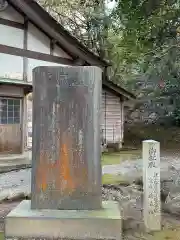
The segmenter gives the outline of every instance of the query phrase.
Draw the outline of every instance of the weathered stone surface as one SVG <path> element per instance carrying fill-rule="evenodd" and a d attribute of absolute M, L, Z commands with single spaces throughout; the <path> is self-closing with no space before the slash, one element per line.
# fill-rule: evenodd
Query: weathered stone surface
<path fill-rule="evenodd" d="M 122 223 L 123 231 L 123 240 L 138 240 L 142 238 L 147 240 L 156 238 L 155 237 L 155 236 L 144 233 L 143 228 L 143 223 L 142 212 L 143 204 L 142 200 L 141 203 L 138 200 L 137 203 L 139 203 L 133 206 L 133 204 L 129 204 L 129 212 L 126 213 L 128 217 L 124 219 Z M 162 213 L 162 224 L 163 228 L 162 231 L 166 231 L 167 228 L 168 230 L 174 232 L 178 239 L 179 229 L 179 217 L 174 215 L 166 214 Z M 131 193 L 133 188 L 134 189 L 136 190 L 140 188 L 139 187 L 135 185 L 133 185 L 128 187 L 128 189 L 125 188 L 127 187 L 119 187 L 120 189 L 119 190 L 115 190 L 112 186 L 108 190 L 103 188 L 103 199 L 108 199 L 108 194 L 112 195 L 113 194 L 116 198 L 117 194 L 119 196 L 121 192 L 125 192 L 123 193 L 126 194 Z M 3 231 L 4 228 L 3 223 L 3 218 L 2 220 L 1 217 L 5 217 L 17 204 L 18 203 L 3 203 L 5 204 L 1 204 L 0 217 L 0 222 L 1 224 L 1 219 L 2 221 L 2 229 L 0 224 L 0 231 Z M 163 239 L 168 238 L 169 235 L 164 234 L 163 237 L 158 236 L 157 239 Z M 124 202 L 120 200 L 120 205 Z M 134 198 L 132 193 L 132 195 L 131 194 L 133 200 Z M 141 190 L 140 192 L 140 196 L 142 194 Z M 116 185 L 115 188 L 117 187 Z M 133 207 L 133 212 L 132 210 Z"/>
<path fill-rule="evenodd" d="M 143 206 L 144 220 L 145 226 L 148 231 L 160 230 L 161 228 L 161 207 L 160 186 L 160 143 L 156 141 L 152 140 L 145 140 L 147 141 L 143 141 L 143 179 L 144 207 Z"/>
<path fill-rule="evenodd" d="M 13 191 L 14 193 L 21 192 L 30 196 L 31 190 L 30 184 L 31 180 L 31 169 L 15 171 L 3 174 L 0 174 L 0 199 L 3 200 L 11 197 L 10 191 Z M 131 161 L 127 160 L 118 165 L 108 165 L 102 167 L 102 174 L 121 174 L 123 181 L 123 185 L 130 185 L 134 182 L 138 183 L 138 184 L 142 185 L 142 160 L 135 160 Z M 169 158 L 169 160 L 165 158 L 161 158 L 161 193 L 163 196 L 164 201 L 170 192 L 179 194 L 180 190 L 180 185 L 175 185 L 175 181 L 176 181 L 179 174 L 180 165 L 178 159 Z"/>
<path fill-rule="evenodd" d="M 6 219 L 5 230 L 7 239 L 12 237 L 17 238 L 25 238 L 56 239 L 114 239 L 121 240 L 121 219 L 118 205 L 116 202 L 108 201 L 102 203 L 102 208 L 98 210 L 37 210 L 31 210 L 30 201 L 23 201 L 12 211 L 7 215 Z"/>
<path fill-rule="evenodd" d="M 101 169 L 100 156 L 101 152 L 100 145 L 100 121 L 101 77 L 102 73 L 100 68 L 95 67 L 39 67 L 34 70 L 34 75 L 33 126 L 33 143 L 32 154 L 33 158 L 32 167 L 32 209 L 96 209 L 101 208 Z"/>
<path fill-rule="evenodd" d="M 102 176 L 101 163 L 100 134 L 100 121 L 101 77 L 102 73 L 100 69 L 95 67 L 69 67 L 56 68 L 52 67 L 38 67 L 33 71 L 34 79 L 33 126 L 32 168 L 31 187 L 31 200 L 27 201 L 23 201 L 12 211 L 6 216 L 5 223 L 5 238 L 8 239 L 77 239 L 107 239 L 105 240 L 114 239 L 121 240 L 121 216 L 119 206 L 117 202 L 111 201 L 102 202 L 101 183 Z"/>

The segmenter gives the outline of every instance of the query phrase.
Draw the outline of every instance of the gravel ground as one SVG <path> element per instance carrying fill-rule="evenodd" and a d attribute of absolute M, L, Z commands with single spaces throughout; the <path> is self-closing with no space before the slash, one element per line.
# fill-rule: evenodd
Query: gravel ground
<path fill-rule="evenodd" d="M 0 193 L 4 190 L 10 189 L 12 188 L 14 189 L 20 187 L 25 191 L 29 191 L 30 187 L 31 175 L 31 169 L 21 169 L 23 170 L 13 171 L 6 173 L 0 174 Z M 139 160 L 135 161 L 125 161 L 118 165 L 107 165 L 102 167 L 102 174 L 120 174 L 124 175 L 133 172 L 131 171 L 136 171 L 140 174 L 142 174 L 142 160 Z M 180 170 L 180 159 L 175 158 L 171 158 L 165 159 L 167 158 L 161 158 L 161 168 L 163 171 L 167 169 L 168 169 L 169 166 L 175 166 L 175 170 Z"/>
<path fill-rule="evenodd" d="M 22 195 L 29 196 L 31 191 L 30 187 L 31 179 L 31 169 L 21 169 L 23 170 L 14 171 L 6 173 L 0 174 L 0 202 L 5 199 L 13 199 Z M 102 167 L 102 173 L 105 174 L 119 174 L 122 176 L 124 181 L 126 181 L 131 184 L 132 183 L 136 180 L 142 179 L 142 160 L 136 160 L 132 161 L 125 161 L 118 165 L 107 165 Z M 180 171 L 180 160 L 175 157 L 173 158 L 162 158 L 161 161 L 161 177 L 163 181 L 169 179 L 167 178 L 171 178 L 170 174 L 173 175 L 173 178 L 176 179 Z"/>
<path fill-rule="evenodd" d="M 123 239 L 125 240 L 154 239 L 153 233 L 145 233 L 144 228 L 142 214 L 142 192 L 139 186 L 133 185 L 132 186 L 124 187 L 120 186 L 118 187 L 110 186 L 106 186 L 102 188 L 102 192 L 103 200 L 111 200 L 118 201 L 120 205 L 122 211 L 123 221 Z M 4 227 L 4 217 L 13 209 L 19 204 L 19 200 L 15 202 L 5 202 L 0 204 L 0 231 L 3 231 Z M 165 213 L 162 213 L 162 227 L 164 230 L 169 229 L 175 229 L 179 228 L 180 218 L 175 217 Z M 168 238 L 162 238 L 165 239 L 170 239 Z M 160 240 L 162 239 L 157 239 Z"/>
<path fill-rule="evenodd" d="M 31 169 L 25 169 L 18 171 L 14 171 L 6 173 L 0 175 L 0 201 L 4 200 L 5 199 L 14 199 L 22 195 L 28 196 L 30 194 L 31 190 L 30 191 L 31 175 Z"/>
<path fill-rule="evenodd" d="M 133 184 L 128 185 L 130 186 L 105 186 L 102 190 L 103 200 L 111 200 L 118 201 L 122 210 L 124 239 L 128 240 L 143 239 L 150 239 L 151 234 L 149 235 L 144 232 L 142 213 L 142 191 L 140 186 Z M 0 208 L 0 230 L 3 230 L 3 224 L 2 224 L 4 217 L 10 211 L 20 202 L 16 200 L 30 195 L 31 169 L 24 169 L 22 170 L 9 172 L 9 173 L 0 174 L 0 203 L 1 201 Z M 142 160 L 135 161 L 125 161 L 118 165 L 113 165 L 103 166 L 102 171 L 103 174 L 107 173 L 110 174 L 120 174 L 124 176 L 129 180 L 130 178 L 135 179 L 136 177 L 140 178 L 142 175 Z M 180 171 L 180 166 L 179 155 L 173 155 L 169 156 L 165 156 L 161 158 L 161 175 L 163 179 L 169 177 L 168 174 L 172 175 L 176 178 Z M 172 215 L 163 212 L 162 217 L 162 225 L 164 229 L 171 228 L 178 228 L 179 226 L 180 219 Z M 14 201 L 10 201 L 2 202 L 4 200 L 10 200 L 10 199 Z M 180 187 L 177 192 L 180 192 Z"/>

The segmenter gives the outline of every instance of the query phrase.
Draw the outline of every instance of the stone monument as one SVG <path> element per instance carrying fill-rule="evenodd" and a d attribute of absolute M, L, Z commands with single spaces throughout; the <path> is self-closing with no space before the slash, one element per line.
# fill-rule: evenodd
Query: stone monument
<path fill-rule="evenodd" d="M 33 132 L 32 161 L 32 196 L 31 201 L 22 201 L 19 206 L 7 215 L 5 222 L 5 234 L 6 238 L 36 238 L 52 239 L 56 238 L 60 239 L 64 238 L 69 239 L 121 239 L 121 222 L 120 211 L 117 203 L 109 201 L 102 203 L 101 194 L 101 166 L 100 121 L 101 86 L 102 86 L 101 77 L 102 73 L 100 69 L 96 67 L 74 67 L 66 66 L 64 67 L 38 67 L 33 70 Z"/>
<path fill-rule="evenodd" d="M 161 230 L 161 208 L 160 187 L 160 143 L 156 141 L 152 140 L 145 140 L 147 141 L 143 141 L 143 171 L 144 203 L 143 209 L 144 213 L 144 221 L 145 227 L 147 231 L 154 231 Z"/>

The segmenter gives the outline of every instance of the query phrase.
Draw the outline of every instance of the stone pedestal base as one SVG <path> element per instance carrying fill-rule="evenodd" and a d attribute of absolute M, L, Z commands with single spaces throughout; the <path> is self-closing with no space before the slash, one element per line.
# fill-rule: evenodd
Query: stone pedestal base
<path fill-rule="evenodd" d="M 30 210 L 31 202 L 27 200 L 24 200 L 12 211 L 8 214 L 5 220 L 5 235 L 6 239 L 10 238 L 21 239 L 80 239 L 116 239 L 121 240 L 121 220 L 120 211 L 117 203 L 111 201 L 103 202 L 102 209 L 98 210 Z"/>

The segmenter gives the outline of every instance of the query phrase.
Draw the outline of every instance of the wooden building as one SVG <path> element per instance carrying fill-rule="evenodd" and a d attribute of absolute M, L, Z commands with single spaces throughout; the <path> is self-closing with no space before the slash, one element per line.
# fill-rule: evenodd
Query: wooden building
<path fill-rule="evenodd" d="M 72 36 L 54 19 L 39 5 L 33 0 L 28 1 L 24 0 L 4 0 L 0 2 L 0 93 L 0 153 L 22 153 L 27 146 L 27 106 L 26 95 L 32 91 L 32 71 L 34 67 L 41 66 L 79 65 L 83 66 L 88 65 L 99 66 L 104 70 L 108 65 L 107 61 L 102 60 L 90 51 L 80 43 Z M 123 102 L 135 96 L 103 78 L 102 111 L 102 129 L 104 138 L 107 143 L 111 143 L 121 145 L 123 141 L 123 124 L 124 120 L 123 111 Z"/>

